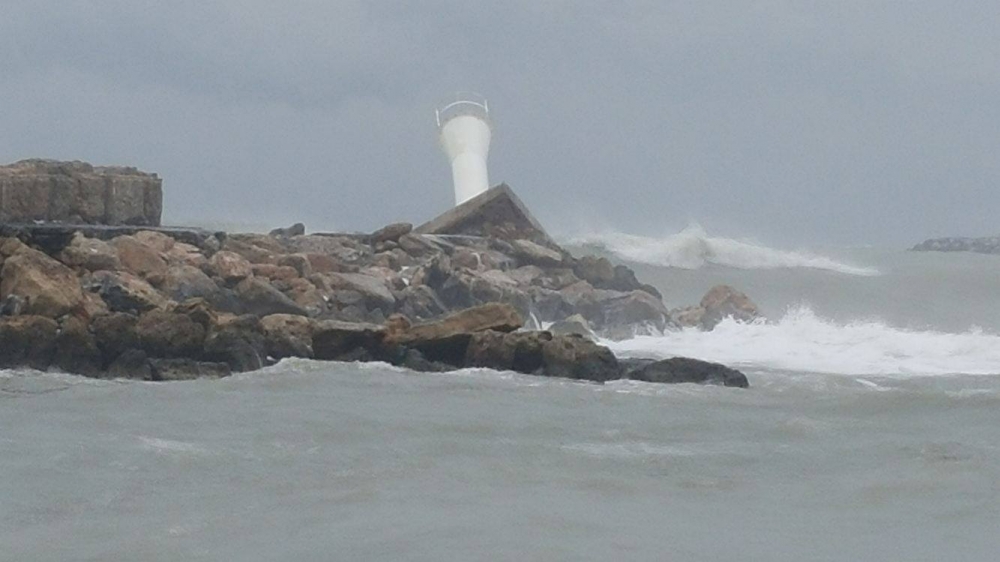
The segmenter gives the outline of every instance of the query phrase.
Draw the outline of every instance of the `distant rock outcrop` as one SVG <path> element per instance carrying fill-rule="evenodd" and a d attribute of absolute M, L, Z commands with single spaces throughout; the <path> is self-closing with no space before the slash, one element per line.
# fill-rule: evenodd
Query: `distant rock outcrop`
<path fill-rule="evenodd" d="M 952 237 L 929 239 L 911 248 L 911 251 L 970 252 L 988 254 L 1000 254 L 1000 237 L 995 236 L 993 237 L 967 238 L 959 237 Z"/>
<path fill-rule="evenodd" d="M 62 162 L 47 160 L 24 160 L 11 165 L 0 166 L 0 222 L 15 223 L 28 223 L 40 221 L 81 224 L 160 226 L 162 206 L 162 181 L 154 174 L 149 174 L 130 167 L 96 167 L 83 162 Z"/>

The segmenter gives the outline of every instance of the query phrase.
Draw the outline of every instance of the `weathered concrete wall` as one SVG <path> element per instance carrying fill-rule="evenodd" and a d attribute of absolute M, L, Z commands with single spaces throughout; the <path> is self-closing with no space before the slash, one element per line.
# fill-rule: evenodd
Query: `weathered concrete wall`
<path fill-rule="evenodd" d="M 131 167 L 96 167 L 83 162 L 61 162 L 45 160 L 27 160 L 6 166 L 0 166 L 0 223 L 22 223 L 40 221 L 82 224 L 128 225 L 159 226 L 162 212 L 162 180 L 154 174 L 145 173 Z"/>

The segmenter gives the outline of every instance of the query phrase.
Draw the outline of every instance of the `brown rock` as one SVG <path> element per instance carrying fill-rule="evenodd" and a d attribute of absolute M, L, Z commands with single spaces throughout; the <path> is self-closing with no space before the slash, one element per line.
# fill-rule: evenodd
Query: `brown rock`
<path fill-rule="evenodd" d="M 532 264 L 547 267 L 552 267 L 559 266 L 563 261 L 563 256 L 559 252 L 527 240 L 515 240 L 510 243 L 515 248 L 514 256 L 521 264 L 526 265 Z"/>
<path fill-rule="evenodd" d="M 186 315 L 158 310 L 153 310 L 141 316 L 136 325 L 136 330 L 142 349 L 153 357 L 199 357 L 202 353 L 205 336 L 205 329 Z"/>
<path fill-rule="evenodd" d="M 207 266 L 208 260 L 199 248 L 190 244 L 179 242 L 175 242 L 173 246 L 163 255 L 170 265 L 187 265 L 201 269 Z"/>
<path fill-rule="evenodd" d="M 77 276 L 69 268 L 39 251 L 25 247 L 18 249 L 14 255 L 5 259 L 0 274 L 0 300 L 12 295 L 23 298 L 25 303 L 22 313 L 56 318 L 77 308 L 82 304 L 83 296 Z"/>
<path fill-rule="evenodd" d="M 228 284 L 234 284 L 252 276 L 252 270 L 251 263 L 239 254 L 230 251 L 222 250 L 214 254 L 208 261 L 208 267 L 213 274 L 221 278 Z"/>
<path fill-rule="evenodd" d="M 312 272 L 317 273 L 342 272 L 347 272 L 347 268 L 337 260 L 331 256 L 323 254 L 310 253 L 303 254 L 309 262 Z"/>
<path fill-rule="evenodd" d="M 253 275 L 257 277 L 265 278 L 271 281 L 286 281 L 297 278 L 300 276 L 297 270 L 290 266 L 280 266 L 272 264 L 252 264 Z"/>
<path fill-rule="evenodd" d="M 399 238 L 408 234 L 413 230 L 413 224 L 402 222 L 388 225 L 373 233 L 371 236 L 372 243 L 376 244 L 384 242 L 396 242 Z"/>
<path fill-rule="evenodd" d="M 170 312 L 186 316 L 207 330 L 218 323 L 219 315 L 213 310 L 208 302 L 202 298 L 190 298 L 170 308 Z"/>
<path fill-rule="evenodd" d="M 267 354 L 276 359 L 291 357 L 313 358 L 313 322 L 305 317 L 285 314 L 275 314 L 266 316 L 260 320 L 264 332 Z"/>
<path fill-rule="evenodd" d="M 700 305 L 705 311 L 701 321 L 701 327 L 709 331 L 725 318 L 731 317 L 740 322 L 750 322 L 760 316 L 758 307 L 743 293 L 727 285 L 721 285 L 712 288 L 702 299 Z"/>
<path fill-rule="evenodd" d="M 539 374 L 543 366 L 542 345 L 552 339 L 551 334 L 546 332 L 517 332 L 505 333 L 493 331 L 485 331 L 472 334 L 466 352 L 464 367 L 480 367 L 498 370 L 510 370 L 530 374 Z"/>
<path fill-rule="evenodd" d="M 157 250 L 147 245 L 134 236 L 120 236 L 113 239 L 110 243 L 116 250 L 122 267 L 125 271 L 144 278 L 163 275 L 167 268 L 167 263 Z"/>
<path fill-rule="evenodd" d="M 313 273 L 311 263 L 305 254 L 288 254 L 277 257 L 277 264 L 280 266 L 288 266 L 293 268 L 298 272 L 298 276 L 303 277 L 307 277 Z"/>
<path fill-rule="evenodd" d="M 88 238 L 80 233 L 76 233 L 70 243 L 62 251 L 59 256 L 61 262 L 71 267 L 79 267 L 89 271 L 106 270 L 114 271 L 122 267 L 115 248 L 106 242 L 95 238 Z"/>
<path fill-rule="evenodd" d="M 171 237 L 159 232 L 143 230 L 133 235 L 135 239 L 161 254 L 167 254 L 175 245 L 175 240 Z"/>

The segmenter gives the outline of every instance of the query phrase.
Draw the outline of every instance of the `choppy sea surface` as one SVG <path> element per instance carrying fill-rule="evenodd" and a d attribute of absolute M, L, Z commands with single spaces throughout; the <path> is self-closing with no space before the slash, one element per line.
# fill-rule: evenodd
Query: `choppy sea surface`
<path fill-rule="evenodd" d="M 760 304 L 768 320 L 749 325 L 725 322 L 712 332 L 678 332 L 610 343 L 622 355 L 685 355 L 727 363 L 746 372 L 753 387 L 747 391 L 690 385 L 662 386 L 624 381 L 600 385 L 481 370 L 439 374 L 414 373 L 379 364 L 355 365 L 296 360 L 223 380 L 163 384 L 92 380 L 56 373 L 0 370 L 0 560 L 775 560 L 996 560 L 1000 541 L 1000 256 L 916 253 L 884 248 L 776 248 L 750 241 L 715 238 L 691 229 L 659 240 L 607 232 L 574 242 L 632 264 L 641 279 L 659 286 L 671 307 L 695 303 L 711 285 L 724 282 L 742 289 Z"/>

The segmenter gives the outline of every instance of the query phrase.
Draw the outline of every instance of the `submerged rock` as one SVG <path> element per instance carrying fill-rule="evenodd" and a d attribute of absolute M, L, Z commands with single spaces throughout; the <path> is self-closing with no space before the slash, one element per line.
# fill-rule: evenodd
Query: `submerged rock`
<path fill-rule="evenodd" d="M 739 371 L 732 369 L 721 364 L 703 361 L 689 358 L 677 357 L 669 359 L 649 362 L 641 361 L 627 373 L 626 378 L 634 380 L 657 383 L 692 383 L 718 385 L 729 387 L 748 388 L 749 384 L 745 375 Z"/>

